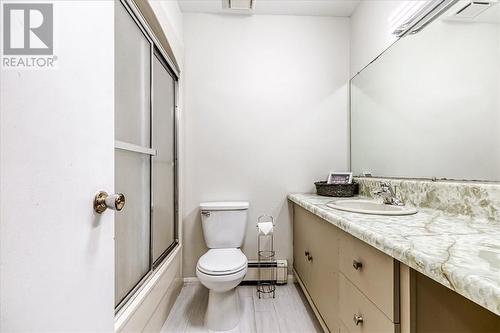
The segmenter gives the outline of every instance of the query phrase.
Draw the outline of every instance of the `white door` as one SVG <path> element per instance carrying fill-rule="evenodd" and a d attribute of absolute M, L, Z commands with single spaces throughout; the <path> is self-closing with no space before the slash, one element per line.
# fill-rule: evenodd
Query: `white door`
<path fill-rule="evenodd" d="M 113 331 L 114 315 L 114 212 L 109 210 L 100 215 L 94 213 L 92 207 L 93 197 L 98 190 L 114 191 L 114 1 L 43 1 L 53 5 L 55 69 L 1 69 L 0 77 L 0 331 L 55 332 L 82 331 Z"/>

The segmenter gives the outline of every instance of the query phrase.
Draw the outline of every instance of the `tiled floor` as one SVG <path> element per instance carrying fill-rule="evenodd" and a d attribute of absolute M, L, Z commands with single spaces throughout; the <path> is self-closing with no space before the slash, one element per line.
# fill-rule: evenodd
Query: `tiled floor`
<path fill-rule="evenodd" d="M 242 307 L 242 317 L 239 325 L 228 333 L 245 333 L 249 332 L 262 333 L 286 333 L 290 332 L 305 333 L 323 332 L 303 294 L 298 285 L 289 282 L 289 284 L 277 287 L 276 298 L 267 297 L 259 299 L 256 294 L 254 286 L 239 286 L 238 290 Z M 208 298 L 208 290 L 200 284 L 187 284 L 183 288 L 173 308 L 162 329 L 161 333 L 210 332 L 204 326 L 203 321 Z"/>

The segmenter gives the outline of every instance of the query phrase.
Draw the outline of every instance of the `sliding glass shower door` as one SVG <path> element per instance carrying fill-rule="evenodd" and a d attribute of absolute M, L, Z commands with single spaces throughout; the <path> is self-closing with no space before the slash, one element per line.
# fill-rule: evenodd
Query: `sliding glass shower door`
<path fill-rule="evenodd" d="M 148 272 L 150 268 L 149 250 L 150 244 L 150 176 L 151 152 L 150 125 L 151 121 L 150 112 L 151 45 L 147 38 L 127 11 L 124 6 L 117 3 L 115 17 L 116 28 L 115 41 L 115 177 L 115 193 L 124 193 L 126 200 L 126 204 L 123 210 L 115 213 L 115 306 L 119 303 L 137 284 Z"/>
<path fill-rule="evenodd" d="M 147 32 L 135 18 L 133 12 L 122 3 L 117 2 L 115 13 L 115 180 L 115 192 L 125 194 L 126 204 L 122 211 L 115 213 L 115 305 L 118 309 L 141 285 L 153 270 L 177 243 L 176 226 L 176 178 L 175 99 L 176 77 L 169 67 Z"/>
<path fill-rule="evenodd" d="M 173 78 L 173 74 L 169 72 L 167 64 L 162 59 L 157 51 L 153 58 L 153 110 L 152 119 L 153 133 L 152 138 L 153 146 L 157 149 L 156 154 L 152 159 L 153 166 L 152 171 L 152 203 L 152 257 L 153 263 L 157 263 L 162 256 L 175 241 L 175 207 L 176 186 L 175 171 L 176 160 L 175 141 L 175 82 Z"/>

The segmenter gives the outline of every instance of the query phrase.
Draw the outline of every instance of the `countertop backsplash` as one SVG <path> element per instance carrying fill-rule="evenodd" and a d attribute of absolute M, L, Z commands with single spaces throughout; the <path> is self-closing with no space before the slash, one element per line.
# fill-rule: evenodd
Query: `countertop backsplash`
<path fill-rule="evenodd" d="M 459 181 L 438 181 L 414 179 L 377 178 L 367 177 L 356 177 L 355 179 L 360 185 L 359 191 L 361 196 L 373 197 L 373 191 L 379 189 L 380 182 L 388 182 L 395 188 L 397 197 L 401 199 L 407 204 L 417 207 L 428 208 L 444 211 L 446 213 L 456 215 L 465 215 L 477 219 L 484 219 L 491 223 L 498 223 L 500 228 L 500 184 Z"/>

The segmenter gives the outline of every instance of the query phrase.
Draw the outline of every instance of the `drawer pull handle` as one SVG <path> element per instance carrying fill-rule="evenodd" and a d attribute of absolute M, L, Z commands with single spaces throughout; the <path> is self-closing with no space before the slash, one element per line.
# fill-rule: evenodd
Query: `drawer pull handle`
<path fill-rule="evenodd" d="M 354 269 L 357 270 L 361 269 L 363 265 L 362 262 L 356 261 L 358 260 L 353 260 L 353 263 L 352 264 Z"/>
<path fill-rule="evenodd" d="M 308 254 L 307 259 L 309 260 L 307 261 L 312 261 L 313 259 L 313 257 L 312 256 Z"/>
<path fill-rule="evenodd" d="M 308 257 L 309 257 L 310 254 L 309 251 L 306 250 L 304 253 L 305 256 Z"/>
<path fill-rule="evenodd" d="M 363 317 L 361 315 L 355 314 L 353 318 L 353 320 L 356 326 L 357 326 L 363 323 Z"/>

